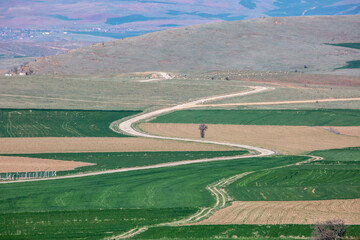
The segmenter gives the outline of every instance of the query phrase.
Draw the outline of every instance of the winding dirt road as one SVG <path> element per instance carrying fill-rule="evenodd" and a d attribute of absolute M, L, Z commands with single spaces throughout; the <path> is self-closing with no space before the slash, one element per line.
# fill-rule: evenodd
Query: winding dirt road
<path fill-rule="evenodd" d="M 210 101 L 258 93 L 268 90 L 270 89 L 266 87 L 251 87 L 252 90 L 243 92 L 223 95 L 210 97 L 193 101 L 175 106 L 161 109 L 136 116 L 122 122 L 120 120 L 113 122 L 110 126 L 111 129 L 116 132 L 121 132 L 130 135 L 141 137 L 161 139 L 182 141 L 191 142 L 196 142 L 229 146 L 252 150 L 257 154 L 226 157 L 222 157 L 206 159 L 190 160 L 157 164 L 148 166 L 124 168 L 118 169 L 95 172 L 71 175 L 52 177 L 53 178 L 33 179 L 27 179 L 21 180 L 0 182 L 0 184 L 18 183 L 22 182 L 45 181 L 61 179 L 75 178 L 98 175 L 115 173 L 150 169 L 176 166 L 224 160 L 231 160 L 241 158 L 261 157 L 276 154 L 273 151 L 266 149 L 253 146 L 223 142 L 179 138 L 158 136 L 141 132 L 133 127 L 133 125 L 141 121 L 152 118 L 159 115 L 178 110 L 193 107 L 198 104 Z"/>
<path fill-rule="evenodd" d="M 253 146 L 223 142 L 190 139 L 170 137 L 152 135 L 141 131 L 133 127 L 133 125 L 141 121 L 147 120 L 163 114 L 175 111 L 194 107 L 199 104 L 206 102 L 211 101 L 234 97 L 243 96 L 258 93 L 269 90 L 272 88 L 262 87 L 255 87 L 251 87 L 252 90 L 243 92 L 224 95 L 210 97 L 197 100 L 175 106 L 161 109 L 147 113 L 143 114 L 137 116 L 122 122 L 120 122 L 121 120 L 115 122 L 111 124 L 111 127 L 114 131 L 140 137 L 155 138 L 160 139 L 173 140 L 191 142 L 196 142 L 229 146 L 243 148 L 247 149 L 252 150 L 258 153 L 256 157 L 266 156 L 274 154 L 274 152 L 270 150 Z M 116 130 L 116 125 L 118 127 Z"/>

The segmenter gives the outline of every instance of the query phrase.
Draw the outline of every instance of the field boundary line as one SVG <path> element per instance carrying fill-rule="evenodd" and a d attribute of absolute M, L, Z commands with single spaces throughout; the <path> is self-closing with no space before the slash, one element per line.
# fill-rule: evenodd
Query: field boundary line
<path fill-rule="evenodd" d="M 330 98 L 328 99 L 324 99 L 304 100 L 285 101 L 269 102 L 256 102 L 238 103 L 234 103 L 214 104 L 208 104 L 193 106 L 196 107 L 216 107 L 237 106 L 244 106 L 263 105 L 273 105 L 290 104 L 309 103 L 315 103 L 328 102 L 347 101 L 360 101 L 360 98 L 341 98 L 333 99 L 335 98 Z"/>
<path fill-rule="evenodd" d="M 117 104 L 120 102 L 108 101 L 90 100 L 77 99 L 65 98 L 47 97 L 35 96 L 23 95 L 5 94 L 0 94 L 0 96 L 12 97 L 21 98 L 26 98 L 39 99 L 56 100 L 66 101 L 77 102 L 81 102 L 98 103 L 104 103 L 113 104 Z M 132 103 L 125 103 L 128 104 L 134 104 Z"/>

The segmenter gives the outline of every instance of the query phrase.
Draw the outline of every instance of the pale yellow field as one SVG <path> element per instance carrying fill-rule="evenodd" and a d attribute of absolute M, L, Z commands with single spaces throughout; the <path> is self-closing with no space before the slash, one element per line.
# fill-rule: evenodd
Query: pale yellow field
<path fill-rule="evenodd" d="M 233 202 L 231 206 L 227 207 L 216 212 L 211 217 L 195 224 L 199 225 L 210 224 L 314 224 L 318 222 L 323 222 L 332 219 L 342 219 L 347 225 L 356 224 L 356 225 L 360 224 L 360 199 L 347 199 L 345 200 L 332 200 L 310 201 L 237 201 Z"/>
<path fill-rule="evenodd" d="M 293 126 L 264 126 L 242 125 L 230 125 L 208 124 L 208 129 L 205 134 L 205 140 L 209 140 L 243 144 L 267 148 L 286 154 L 298 154 L 315 150 L 341 148 L 356 146 L 360 146 L 360 136 L 356 136 L 336 135 L 323 128 L 319 127 Z M 198 124 L 178 124 L 156 123 L 144 123 L 139 126 L 147 132 L 154 134 L 166 136 L 200 139 L 198 127 Z M 344 126 L 341 131 L 344 131 Z"/>
<path fill-rule="evenodd" d="M 219 151 L 234 150 L 235 148 L 223 146 L 219 146 L 207 144 L 161 140 L 156 139 L 136 138 L 77 138 L 72 138 L 0 138 L 0 154 L 11 154 L 34 153 L 50 153 L 73 152 L 124 152 L 147 151 Z"/>
<path fill-rule="evenodd" d="M 94 163 L 90 163 L 74 161 L 69 161 L 55 160 L 47 159 L 29 158 L 25 157 L 5 156 L 0 156 L 0 173 L 17 172 L 25 172 L 48 171 L 62 171 L 76 169 L 74 168 L 85 166 L 95 165 Z"/>

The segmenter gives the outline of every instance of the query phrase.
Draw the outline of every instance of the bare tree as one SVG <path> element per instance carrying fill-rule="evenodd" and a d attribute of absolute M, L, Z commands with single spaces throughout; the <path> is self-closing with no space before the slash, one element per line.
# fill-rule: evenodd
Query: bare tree
<path fill-rule="evenodd" d="M 18 66 L 17 68 L 16 66 L 12 68 L 11 71 L 12 72 L 16 74 L 18 73 Z"/>
<path fill-rule="evenodd" d="M 200 124 L 199 127 L 201 138 L 204 138 L 205 136 L 205 132 L 208 128 L 208 126 L 204 124 Z"/>
<path fill-rule="evenodd" d="M 321 223 L 317 223 L 314 227 L 314 229 L 312 235 L 312 240 L 340 240 L 344 238 L 346 231 L 346 226 L 345 226 L 343 221 L 339 219 L 335 220 L 331 220 Z"/>

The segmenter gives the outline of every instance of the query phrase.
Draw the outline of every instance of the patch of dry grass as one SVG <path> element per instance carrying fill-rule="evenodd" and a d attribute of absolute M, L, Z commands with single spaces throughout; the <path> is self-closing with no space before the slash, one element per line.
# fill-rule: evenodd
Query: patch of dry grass
<path fill-rule="evenodd" d="M 7 156 L 0 156 L 0 173 L 17 172 L 26 172 L 49 171 L 59 171 L 72 170 L 79 167 L 86 166 L 95 165 L 94 163 L 90 163 L 75 161 L 71 161 L 53 160 L 49 159 L 29 158 L 25 157 Z"/>

